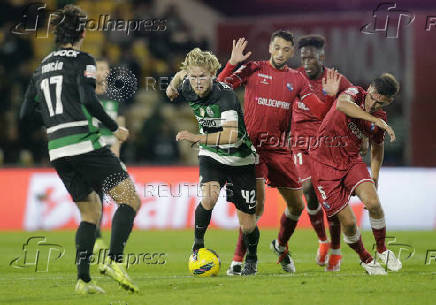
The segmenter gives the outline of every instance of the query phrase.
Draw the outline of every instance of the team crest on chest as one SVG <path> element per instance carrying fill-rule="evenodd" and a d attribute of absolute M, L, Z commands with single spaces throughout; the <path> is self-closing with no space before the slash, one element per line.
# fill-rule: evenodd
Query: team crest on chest
<path fill-rule="evenodd" d="M 207 114 L 211 117 L 215 116 L 214 115 L 214 113 L 212 109 L 208 106 L 207 105 L 206 110 Z"/>
<path fill-rule="evenodd" d="M 200 108 L 199 113 L 200 111 L 200 116 L 203 117 L 205 116 L 205 110 L 202 108 Z"/>
<path fill-rule="evenodd" d="M 272 76 L 266 74 L 260 73 L 258 73 L 258 75 L 261 79 L 260 83 L 268 85 L 271 84 L 267 81 L 269 80 L 272 80 Z"/>
<path fill-rule="evenodd" d="M 294 88 L 293 89 L 293 85 L 291 83 L 287 83 L 286 86 L 288 90 L 292 92 Z"/>

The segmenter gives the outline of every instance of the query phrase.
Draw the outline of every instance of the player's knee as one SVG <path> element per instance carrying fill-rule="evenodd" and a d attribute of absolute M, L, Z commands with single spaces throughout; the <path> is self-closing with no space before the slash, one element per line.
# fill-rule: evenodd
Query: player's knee
<path fill-rule="evenodd" d="M 218 199 L 218 195 L 214 195 L 210 196 L 207 196 L 202 198 L 201 202 L 204 208 L 204 209 L 209 210 L 213 209 Z"/>
<path fill-rule="evenodd" d="M 138 195 L 136 193 L 132 195 L 127 204 L 131 206 L 135 211 L 138 211 L 140 209 L 141 205 L 141 201 Z"/>
<path fill-rule="evenodd" d="M 241 223 L 241 229 L 243 233 L 248 234 L 246 233 L 251 233 L 256 227 L 256 218 L 254 217 L 250 217 L 250 218 L 245 221 L 246 222 Z"/>
<path fill-rule="evenodd" d="M 344 235 L 349 237 L 351 236 L 355 236 L 355 235 L 357 232 L 357 227 L 354 223 L 354 225 L 348 224 L 350 225 L 344 225 L 342 226 L 343 232 Z"/>
<path fill-rule="evenodd" d="M 347 217 L 343 217 L 340 219 L 341 225 L 344 231 L 344 234 L 349 235 L 348 232 L 354 233 L 353 232 L 354 229 L 355 231 L 356 223 L 356 219 L 354 215 L 350 215 Z"/>
<path fill-rule="evenodd" d="M 382 208 L 380 203 L 376 204 L 375 204 L 369 207 L 367 207 L 369 213 L 371 217 L 380 218 L 384 216 L 384 212 Z"/>
<path fill-rule="evenodd" d="M 90 222 L 88 223 L 96 224 L 98 223 L 101 217 L 101 208 L 97 208 L 97 205 L 95 205 L 95 207 L 80 210 L 81 216 L 81 221 Z"/>
<path fill-rule="evenodd" d="M 251 233 L 255 229 L 256 225 L 255 223 L 253 224 L 251 224 L 241 225 L 241 229 L 244 234 Z"/>
<path fill-rule="evenodd" d="M 376 213 L 380 211 L 381 209 L 381 205 L 377 197 L 370 197 L 372 198 L 367 198 L 364 202 L 365 206 L 367 207 L 368 211 L 372 212 L 376 212 Z"/>

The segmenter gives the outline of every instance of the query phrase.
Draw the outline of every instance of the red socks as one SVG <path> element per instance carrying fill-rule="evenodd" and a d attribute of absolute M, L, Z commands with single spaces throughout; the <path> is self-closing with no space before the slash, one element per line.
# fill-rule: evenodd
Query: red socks
<path fill-rule="evenodd" d="M 324 218 L 324 213 L 320 205 L 319 204 L 318 209 L 314 210 L 307 209 L 308 214 L 310 219 L 310 221 L 320 241 L 326 241 L 327 239 L 327 235 L 326 237 Z"/>
<path fill-rule="evenodd" d="M 239 232 L 237 244 L 234 254 L 233 259 L 233 261 L 238 262 L 242 262 L 245 256 L 247 249 L 245 244 L 243 240 L 243 234 L 241 228 L 239 228 Z"/>
<path fill-rule="evenodd" d="M 289 212 L 287 207 L 285 211 L 282 215 L 280 221 L 280 228 L 278 236 L 278 241 L 280 246 L 282 246 L 286 247 L 286 246 L 296 227 L 300 216 L 293 215 Z"/>
<path fill-rule="evenodd" d="M 340 223 L 339 220 L 336 215 L 331 218 L 328 219 L 329 228 L 331 237 L 331 249 L 340 249 L 341 229 Z"/>
<path fill-rule="evenodd" d="M 360 233 L 356 227 L 356 234 L 352 236 L 348 236 L 344 235 L 344 239 L 348 246 L 354 250 L 359 256 L 361 261 L 365 263 L 370 263 L 373 259 L 371 255 L 364 247 L 361 237 Z"/>
<path fill-rule="evenodd" d="M 386 233 L 386 229 L 385 218 L 375 219 L 371 217 L 370 218 L 370 222 L 375 240 L 376 242 L 377 250 L 380 254 L 387 250 L 386 249 L 385 241 Z"/>

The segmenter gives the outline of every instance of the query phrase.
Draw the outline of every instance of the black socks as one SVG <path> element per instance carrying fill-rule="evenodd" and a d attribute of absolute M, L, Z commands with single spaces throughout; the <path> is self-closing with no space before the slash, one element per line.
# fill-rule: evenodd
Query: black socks
<path fill-rule="evenodd" d="M 136 213 L 134 209 L 128 205 L 124 204 L 120 204 L 114 215 L 112 220 L 111 237 L 110 250 L 109 255 L 111 259 L 117 262 L 123 262 L 123 253 L 125 245 L 130 234 L 133 226 L 134 220 Z"/>
<path fill-rule="evenodd" d="M 248 233 L 243 233 L 243 239 L 248 251 L 246 257 L 246 262 L 257 262 L 257 247 L 260 236 L 260 233 L 257 226 L 256 227 L 252 232 Z"/>
<path fill-rule="evenodd" d="M 82 279 L 83 281 L 88 282 L 91 280 L 89 270 L 89 256 L 93 253 L 93 249 L 95 241 L 95 236 L 96 226 L 97 225 L 82 221 L 79 226 L 76 232 L 76 263 L 78 271 L 78 279 Z"/>
<path fill-rule="evenodd" d="M 210 222 L 212 211 L 213 210 L 208 210 L 204 209 L 201 203 L 199 203 L 195 211 L 195 240 L 194 245 L 192 250 L 194 251 L 204 247 L 204 236 Z"/>

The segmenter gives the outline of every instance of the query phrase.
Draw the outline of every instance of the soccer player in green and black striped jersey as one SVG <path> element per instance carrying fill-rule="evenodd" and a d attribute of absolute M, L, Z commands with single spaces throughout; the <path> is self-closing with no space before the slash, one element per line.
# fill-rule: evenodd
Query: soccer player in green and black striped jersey
<path fill-rule="evenodd" d="M 199 125 L 199 134 L 194 134 L 187 131 L 178 132 L 176 139 L 180 141 L 187 141 L 194 144 L 198 143 L 200 147 L 199 155 L 200 173 L 200 179 L 202 194 L 201 201 L 195 212 L 195 238 L 193 247 L 194 255 L 199 248 L 204 248 L 204 236 L 210 222 L 212 210 L 217 202 L 221 188 L 227 183 L 227 200 L 235 204 L 241 228 L 248 251 L 244 268 L 240 275 L 255 275 L 257 271 L 257 246 L 260 234 L 256 224 L 256 212 L 255 149 L 248 137 L 243 118 L 241 107 L 233 90 L 228 85 L 215 81 L 216 73 L 220 65 L 216 57 L 212 53 L 196 48 L 187 54 L 186 58 L 182 65 L 182 71 L 177 74 L 171 82 L 167 90 L 167 94 L 171 100 L 175 98 L 188 101 L 194 113 Z"/>
<path fill-rule="evenodd" d="M 136 212 L 140 206 L 140 201 L 133 184 L 127 173 L 122 167 L 118 158 L 105 146 L 98 128 L 94 123 L 93 117 L 100 121 L 121 141 L 125 140 L 129 133 L 127 129 L 121 127 L 104 111 L 95 94 L 96 78 L 96 64 L 94 58 L 88 54 L 79 50 L 85 36 L 85 31 L 82 26 L 86 20 L 86 14 L 75 5 L 67 5 L 62 9 L 57 11 L 53 20 L 55 38 L 58 48 L 45 57 L 34 73 L 25 94 L 25 99 L 20 112 L 20 118 L 25 119 L 31 117 L 36 111 L 40 112 L 47 132 L 49 153 L 51 162 L 80 211 L 81 221 L 76 234 L 76 261 L 78 276 L 75 291 L 82 294 L 105 292 L 90 279 L 89 264 L 95 241 L 95 230 L 101 214 L 101 203 L 96 192 L 103 188 L 119 206 L 112 219 L 111 241 L 109 254 L 101 271 L 115 280 L 126 290 L 137 292 L 138 289 L 129 278 L 123 264 L 123 253 L 125 244 L 130 234 Z"/>

